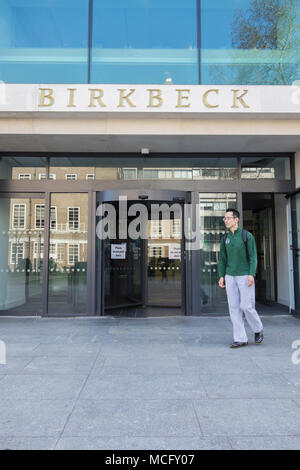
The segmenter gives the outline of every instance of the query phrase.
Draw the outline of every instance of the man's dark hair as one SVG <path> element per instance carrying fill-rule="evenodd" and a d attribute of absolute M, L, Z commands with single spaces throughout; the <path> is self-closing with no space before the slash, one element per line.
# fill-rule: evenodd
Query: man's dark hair
<path fill-rule="evenodd" d="M 240 214 L 238 210 L 232 208 L 228 208 L 226 211 L 226 213 L 228 212 L 232 212 L 234 217 L 240 218 Z"/>

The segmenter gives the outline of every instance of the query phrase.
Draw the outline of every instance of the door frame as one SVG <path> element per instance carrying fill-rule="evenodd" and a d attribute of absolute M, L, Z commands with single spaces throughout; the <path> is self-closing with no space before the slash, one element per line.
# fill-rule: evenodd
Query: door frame
<path fill-rule="evenodd" d="M 181 309 L 182 315 L 187 315 L 186 296 L 186 283 L 187 285 L 186 274 L 187 270 L 186 267 L 187 257 L 185 251 L 184 226 L 184 203 L 189 202 L 191 193 L 187 191 L 169 190 L 127 189 L 118 189 L 99 191 L 96 192 L 96 205 L 106 202 L 114 202 L 118 201 L 120 196 L 126 196 L 128 201 L 132 202 L 149 203 L 153 201 L 159 203 L 179 203 L 183 206 L 182 215 L 181 259 Z M 104 268 L 103 245 L 103 241 L 100 241 L 98 245 L 97 261 L 96 265 L 95 278 L 99 288 L 96 288 L 96 316 L 103 316 L 108 314 L 105 312 L 104 291 Z M 142 261 L 142 299 L 145 306 L 147 303 L 147 240 L 143 240 Z"/>

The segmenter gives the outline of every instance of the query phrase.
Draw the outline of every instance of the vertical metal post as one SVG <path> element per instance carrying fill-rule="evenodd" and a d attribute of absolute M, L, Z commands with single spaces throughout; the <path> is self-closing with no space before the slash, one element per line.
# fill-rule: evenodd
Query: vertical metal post
<path fill-rule="evenodd" d="M 96 277 L 97 273 L 96 272 L 96 192 L 89 191 L 88 196 L 88 239 L 87 262 L 87 294 L 86 315 L 95 315 L 96 305 L 96 293 L 95 289 Z"/>
<path fill-rule="evenodd" d="M 92 50 L 92 38 L 93 18 L 93 0 L 89 0 L 89 4 L 88 21 L 88 83 L 91 83 L 91 68 Z"/>
<path fill-rule="evenodd" d="M 49 254 L 50 232 L 50 216 L 51 198 L 51 194 L 48 190 L 45 194 L 45 214 L 44 237 L 44 246 L 43 269 L 43 275 L 42 298 L 42 314 L 43 316 L 48 314 L 48 293 L 49 271 Z"/>

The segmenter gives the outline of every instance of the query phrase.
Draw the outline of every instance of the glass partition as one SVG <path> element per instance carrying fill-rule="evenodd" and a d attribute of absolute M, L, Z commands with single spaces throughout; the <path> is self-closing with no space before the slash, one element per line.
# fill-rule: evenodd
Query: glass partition
<path fill-rule="evenodd" d="M 300 0 L 280 1 L 250 0 L 201 0 L 201 84 L 240 84 L 285 85 L 292 84 L 294 80 L 299 80 L 300 66 L 299 50 L 300 46 Z"/>
<path fill-rule="evenodd" d="M 28 197 L 24 198 L 18 197 L 10 197 L 0 198 L 0 308 L 0 314 L 41 314 L 42 310 L 42 293 L 43 271 L 44 243 L 44 226 L 38 208 L 43 207 L 44 203 L 43 194 L 36 198 Z"/>
<path fill-rule="evenodd" d="M 198 84 L 197 17 L 197 2 L 193 0 L 154 0 L 150 1 L 132 0 L 128 3 L 121 0 L 102 0 L 93 4 L 93 40 L 91 74 L 91 83 L 151 83 L 162 84 L 171 79 L 174 84 Z"/>
<path fill-rule="evenodd" d="M 241 157 L 241 167 L 242 171 L 241 176 L 244 179 L 260 179 L 291 180 L 291 164 L 289 157 L 266 157 L 257 155 L 259 156 L 253 157 Z"/>
<path fill-rule="evenodd" d="M 55 179 L 74 180 L 119 180 L 157 179 L 196 180 L 216 180 L 220 179 L 229 180 L 237 178 L 237 158 L 233 157 L 189 157 L 185 154 L 179 157 L 157 157 L 153 158 L 131 157 L 106 158 L 80 157 L 51 157 L 50 162 L 50 174 Z"/>
<path fill-rule="evenodd" d="M 50 229 L 49 254 L 49 280 L 48 303 L 48 313 L 53 314 L 85 314 L 86 310 L 87 290 L 86 291 L 87 263 L 88 233 L 88 195 L 79 193 L 77 194 L 63 193 L 63 194 L 51 194 Z"/>
<path fill-rule="evenodd" d="M 17 156 L 0 156 L 0 179 L 7 180 L 31 181 L 38 180 L 42 180 L 46 178 L 46 157 L 41 157 L 33 155 L 28 157 Z"/>
<path fill-rule="evenodd" d="M 217 267 L 219 259 L 221 238 L 225 232 L 225 227 L 223 218 L 227 208 L 237 208 L 237 197 L 235 193 L 199 193 L 199 200 L 200 222 L 200 284 L 199 288 L 200 302 L 202 306 L 202 313 L 228 313 L 227 299 L 225 290 L 218 286 L 218 272 Z"/>
<path fill-rule="evenodd" d="M 294 282 L 295 309 L 297 314 L 300 314 L 300 194 L 296 194 L 295 196 L 291 197 L 291 204 L 292 226 L 292 246 L 293 260 Z"/>
<path fill-rule="evenodd" d="M 2 0 L 0 6 L 0 81 L 11 83 L 87 83 L 88 77 L 88 10 L 89 4 L 88 0 Z"/>

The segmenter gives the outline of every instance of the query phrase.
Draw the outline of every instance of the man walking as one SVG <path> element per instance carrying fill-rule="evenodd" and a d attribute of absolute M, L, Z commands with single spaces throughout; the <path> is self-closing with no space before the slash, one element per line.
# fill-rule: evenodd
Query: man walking
<path fill-rule="evenodd" d="M 238 226 L 240 215 L 237 210 L 229 208 L 226 212 L 225 216 L 223 220 L 228 231 L 221 241 L 220 254 L 218 266 L 219 280 L 219 286 L 226 289 L 227 296 L 231 320 L 233 325 L 233 334 L 234 340 L 230 347 L 235 348 L 243 347 L 248 345 L 248 340 L 244 324 L 243 313 L 254 334 L 255 343 L 260 344 L 263 340 L 263 326 L 261 321 L 255 308 L 255 287 L 254 280 L 257 264 L 257 255 L 255 241 L 252 234 L 243 230 Z"/>

